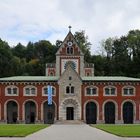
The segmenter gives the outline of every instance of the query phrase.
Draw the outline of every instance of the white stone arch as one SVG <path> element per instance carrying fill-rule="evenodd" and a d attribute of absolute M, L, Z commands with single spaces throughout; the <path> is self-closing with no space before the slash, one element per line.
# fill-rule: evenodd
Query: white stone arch
<path fill-rule="evenodd" d="M 136 119 L 136 105 L 135 101 L 134 101 L 130 99 L 128 99 L 124 100 L 121 104 L 121 119 L 123 122 L 123 107 L 124 103 L 128 102 L 132 103 L 133 107 L 133 120 L 135 123 Z"/>
<path fill-rule="evenodd" d="M 23 109 L 22 114 L 23 112 L 22 116 L 22 120 L 25 121 L 25 104 L 30 101 L 34 102 L 36 107 L 36 119 L 34 120 L 38 120 L 38 105 L 36 101 L 32 99 L 28 99 L 24 101 L 22 107 L 22 111 Z"/>
<path fill-rule="evenodd" d="M 78 100 L 74 98 L 70 97 L 69 98 L 65 98 L 61 103 L 59 107 L 59 119 L 62 120 L 66 120 L 66 108 L 69 107 L 73 107 L 74 109 L 74 120 L 81 120 L 81 107 Z"/>
<path fill-rule="evenodd" d="M 97 122 L 99 119 L 99 104 L 96 100 L 92 99 L 88 100 L 84 103 L 83 114 L 84 112 L 83 116 L 84 115 L 83 117 L 85 118 L 83 118 L 86 123 L 86 107 L 87 103 L 92 102 L 96 104 L 97 108 Z"/>
<path fill-rule="evenodd" d="M 17 103 L 18 112 L 16 113 L 18 113 L 17 122 L 19 119 L 19 104 L 17 100 L 13 99 L 11 99 L 7 100 L 4 104 L 4 121 L 5 119 L 7 123 L 7 106 L 8 102 L 12 101 Z"/>
<path fill-rule="evenodd" d="M 43 107 L 44 103 L 48 101 L 49 100 L 44 100 L 41 104 L 41 119 L 43 122 L 44 118 L 44 114 Z M 52 102 L 54 103 L 55 107 L 55 116 L 54 120 L 57 120 L 57 105 L 53 100 Z"/>
<path fill-rule="evenodd" d="M 107 102 L 111 102 L 114 103 L 115 107 L 115 122 L 118 121 L 118 105 L 116 101 L 112 99 L 107 99 L 109 100 L 105 100 L 103 103 L 102 108 L 102 120 L 105 121 L 105 112 L 104 111 L 105 105 Z"/>

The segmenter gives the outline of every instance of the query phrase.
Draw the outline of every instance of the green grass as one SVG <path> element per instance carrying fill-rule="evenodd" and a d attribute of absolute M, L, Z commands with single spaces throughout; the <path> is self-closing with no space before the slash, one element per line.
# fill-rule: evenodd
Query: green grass
<path fill-rule="evenodd" d="M 131 124 L 127 125 L 110 125 L 104 124 L 102 125 L 92 125 L 93 127 L 103 130 L 112 134 L 113 134 L 123 137 L 140 137 L 140 125 L 132 125 L 134 124 L 130 125 Z"/>
<path fill-rule="evenodd" d="M 32 124 L 34 125 L 22 124 L 24 125 L 16 124 L 17 125 L 13 124 L 9 125 L 10 124 L 0 124 L 0 137 L 24 137 L 35 132 L 47 127 L 49 125 L 40 125 Z"/>

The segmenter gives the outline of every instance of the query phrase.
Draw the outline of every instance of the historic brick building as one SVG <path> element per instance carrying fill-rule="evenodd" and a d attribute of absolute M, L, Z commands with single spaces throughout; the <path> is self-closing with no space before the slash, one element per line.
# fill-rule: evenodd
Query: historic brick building
<path fill-rule="evenodd" d="M 94 65 L 84 62 L 84 55 L 78 46 L 70 30 L 56 54 L 56 64 L 46 64 L 46 76 L 18 76 L 14 77 L 0 78 L 0 122 L 15 123 L 52 123 L 56 120 L 82 120 L 88 123 L 140 123 L 140 79 L 125 77 L 106 77 L 94 76 Z M 48 92 L 47 90 L 47 85 L 51 85 L 53 88 L 53 104 L 48 106 L 47 99 Z"/>

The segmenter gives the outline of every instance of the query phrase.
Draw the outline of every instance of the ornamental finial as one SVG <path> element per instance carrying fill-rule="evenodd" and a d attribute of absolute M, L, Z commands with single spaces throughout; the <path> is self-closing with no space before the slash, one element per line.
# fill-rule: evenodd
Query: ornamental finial
<path fill-rule="evenodd" d="M 72 26 L 68 26 L 69 30 L 70 33 L 71 31 Z"/>

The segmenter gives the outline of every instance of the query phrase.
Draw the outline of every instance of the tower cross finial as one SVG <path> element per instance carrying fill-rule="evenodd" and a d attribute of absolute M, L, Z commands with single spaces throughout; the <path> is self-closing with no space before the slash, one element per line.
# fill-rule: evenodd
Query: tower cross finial
<path fill-rule="evenodd" d="M 72 26 L 68 26 L 69 30 L 70 33 L 71 31 Z"/>

